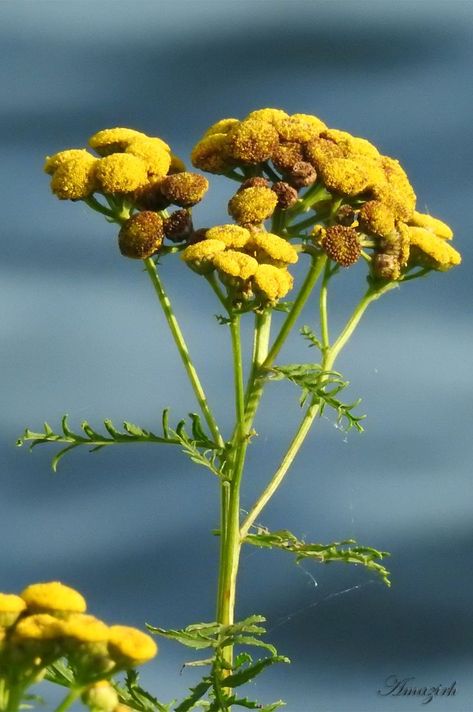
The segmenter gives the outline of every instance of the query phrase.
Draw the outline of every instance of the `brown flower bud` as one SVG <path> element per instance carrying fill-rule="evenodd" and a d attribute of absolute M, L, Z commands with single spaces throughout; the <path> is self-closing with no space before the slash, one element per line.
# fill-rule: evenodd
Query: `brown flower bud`
<path fill-rule="evenodd" d="M 297 190 L 290 185 L 286 182 L 282 181 L 279 181 L 273 184 L 272 189 L 276 194 L 278 199 L 278 206 L 284 210 L 290 207 L 296 203 L 298 199 L 298 195 Z"/>
<path fill-rule="evenodd" d="M 161 181 L 157 181 L 134 192 L 133 199 L 136 206 L 141 210 L 160 211 L 166 209 L 170 204 L 169 199 L 164 196 L 161 190 Z"/>
<path fill-rule="evenodd" d="M 291 171 L 296 163 L 298 163 L 304 160 L 303 153 L 303 149 L 301 144 L 297 142 L 284 142 L 279 144 L 273 153 L 271 159 L 276 169 L 282 173 L 285 174 Z"/>
<path fill-rule="evenodd" d="M 400 267 L 398 261 L 394 255 L 382 253 L 374 254 L 371 262 L 372 266 L 373 274 L 376 278 L 384 280 L 393 281 L 397 280 L 400 276 Z"/>
<path fill-rule="evenodd" d="M 201 228 L 199 229 L 191 232 L 188 240 L 188 244 L 195 244 L 202 241 L 206 239 L 206 235 L 209 228 Z"/>
<path fill-rule="evenodd" d="M 356 213 L 353 207 L 347 204 L 340 206 L 337 212 L 335 217 L 338 224 L 350 227 L 355 220 Z"/>
<path fill-rule="evenodd" d="M 184 209 L 179 209 L 181 210 L 174 211 L 169 217 L 164 219 L 164 233 L 167 238 L 173 242 L 180 242 L 187 238 L 192 231 L 192 220 L 188 211 Z"/>
<path fill-rule="evenodd" d="M 119 233 L 118 239 L 120 252 L 127 257 L 137 259 L 145 259 L 151 256 L 158 250 L 162 243 L 164 234 L 163 227 L 163 219 L 156 213 L 149 211 L 144 211 L 134 215 L 124 223 Z"/>
<path fill-rule="evenodd" d="M 254 187 L 269 187 L 269 181 L 264 178 L 259 176 L 255 176 L 247 179 L 242 182 L 238 192 L 247 188 Z"/>
<path fill-rule="evenodd" d="M 327 228 L 324 232 L 321 241 L 321 245 L 328 257 L 344 267 L 347 267 L 355 263 L 359 258 L 361 254 L 361 247 L 359 235 L 354 228 L 339 225 L 335 225 Z"/>
<path fill-rule="evenodd" d="M 286 175 L 286 179 L 291 185 L 297 189 L 305 187 L 314 183 L 317 179 L 317 173 L 314 167 L 309 163 L 305 161 L 299 161 L 293 165 L 291 169 Z"/>
<path fill-rule="evenodd" d="M 166 177 L 160 182 L 160 189 L 164 196 L 172 203 L 181 207 L 190 207 L 201 201 L 208 189 L 208 180 L 200 174 L 183 171 Z"/>

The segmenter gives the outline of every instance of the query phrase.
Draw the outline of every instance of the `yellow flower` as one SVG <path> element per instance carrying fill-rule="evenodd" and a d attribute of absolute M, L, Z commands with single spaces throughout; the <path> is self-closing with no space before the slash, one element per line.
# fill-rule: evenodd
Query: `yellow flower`
<path fill-rule="evenodd" d="M 191 159 L 192 163 L 195 167 L 210 173 L 218 174 L 222 174 L 228 171 L 233 164 L 228 152 L 228 137 L 226 133 L 216 133 L 203 137 L 194 147 L 191 154 Z"/>
<path fill-rule="evenodd" d="M 336 144 L 342 151 L 344 157 L 349 158 L 358 155 L 371 156 L 369 157 L 377 158 L 381 156 L 377 148 L 367 140 L 362 138 L 353 136 L 347 132 L 335 129 L 327 129 L 321 132 L 321 137 Z"/>
<path fill-rule="evenodd" d="M 240 163 L 247 164 L 257 164 L 265 161 L 269 159 L 278 145 L 278 134 L 275 128 L 271 123 L 258 119 L 253 118 L 244 120 L 230 130 L 228 134 L 229 147 L 228 151 L 231 158 Z"/>
<path fill-rule="evenodd" d="M 258 268 L 252 280 L 254 289 L 269 301 L 273 302 L 285 296 L 289 292 L 293 285 L 293 279 L 287 269 L 281 269 L 269 264 L 261 264 Z"/>
<path fill-rule="evenodd" d="M 140 158 L 131 154 L 119 153 L 114 153 L 99 160 L 95 171 L 96 179 L 102 190 L 106 193 L 128 193 L 145 186 L 148 182 L 147 164 Z"/>
<path fill-rule="evenodd" d="M 108 680 L 100 680 L 89 685 L 81 696 L 81 698 L 85 705 L 96 712 L 114 712 L 119 704 L 119 700 L 118 695 L 115 689 Z"/>
<path fill-rule="evenodd" d="M 328 257 L 342 266 L 347 267 L 357 262 L 361 254 L 361 248 L 360 237 L 354 228 L 340 225 L 336 225 L 325 228 L 322 228 L 319 240 L 323 249 L 327 253 Z"/>
<path fill-rule="evenodd" d="M 13 633 L 13 640 L 17 641 L 21 640 L 42 641 L 56 640 L 63 637 L 62 625 L 62 621 L 51 615 L 46 613 L 40 613 L 31 615 L 21 619 L 14 628 Z"/>
<path fill-rule="evenodd" d="M 363 192 L 376 181 L 376 177 L 370 169 L 372 167 L 364 165 L 359 161 L 353 159 L 343 158 L 334 158 L 320 166 L 319 171 L 321 178 L 328 189 L 342 195 L 351 196 L 355 196 Z"/>
<path fill-rule="evenodd" d="M 250 238 L 250 231 L 238 225 L 228 224 L 211 227 L 206 233 L 206 239 L 211 239 L 221 241 L 228 247 L 239 249 L 244 247 Z"/>
<path fill-rule="evenodd" d="M 222 134 L 227 134 L 229 130 L 235 126 L 240 123 L 238 119 L 234 118 L 226 118 L 220 120 L 213 124 L 208 128 L 204 134 L 204 138 L 208 136 L 221 133 Z"/>
<path fill-rule="evenodd" d="M 272 161 L 275 167 L 280 171 L 284 173 L 289 171 L 293 168 L 294 164 L 299 163 L 304 160 L 304 156 L 303 149 L 300 143 L 296 142 L 281 142 L 275 150 L 272 156 Z"/>
<path fill-rule="evenodd" d="M 453 232 L 447 224 L 440 220 L 428 214 L 423 214 L 414 210 L 413 215 L 409 221 L 409 225 L 420 227 L 429 230 L 439 237 L 449 240 L 453 238 Z"/>
<path fill-rule="evenodd" d="M 63 636 L 78 642 L 87 644 L 104 643 L 108 641 L 109 637 L 109 627 L 102 621 L 91 615 L 83 614 L 74 614 L 64 621 L 61 621 L 61 628 Z"/>
<path fill-rule="evenodd" d="M 127 128 L 115 127 L 117 128 L 105 129 L 96 133 L 89 139 L 88 143 L 99 155 L 104 156 L 120 151 L 124 151 L 131 141 L 138 138 L 147 138 L 145 134 L 136 130 Z"/>
<path fill-rule="evenodd" d="M 239 223 L 245 224 L 260 223 L 272 215 L 276 207 L 278 200 L 276 195 L 270 188 L 259 186 L 255 186 L 241 190 L 234 195 L 229 202 L 228 207 L 229 214 Z"/>
<path fill-rule="evenodd" d="M 408 226 L 408 230 L 411 244 L 411 258 L 413 262 L 417 262 L 441 271 L 445 271 L 461 263 L 461 254 L 456 250 L 444 239 L 434 234 L 429 230 L 420 227 Z"/>
<path fill-rule="evenodd" d="M 205 239 L 200 242 L 189 246 L 182 252 L 181 257 L 191 269 L 200 274 L 206 274 L 210 272 L 214 269 L 212 261 L 213 257 L 218 253 L 224 251 L 226 246 L 224 241 L 214 239 Z"/>
<path fill-rule="evenodd" d="M 78 591 L 59 582 L 49 582 L 32 584 L 25 588 L 20 595 L 25 602 L 29 611 L 50 612 L 58 615 L 68 613 L 83 613 L 86 609 L 86 602 L 84 598 Z"/>
<path fill-rule="evenodd" d="M 95 172 L 95 168 L 99 161 L 85 151 L 81 155 L 77 155 L 59 163 L 53 174 L 51 181 L 51 190 L 60 200 L 77 200 L 84 199 L 90 196 L 96 188 Z"/>
<path fill-rule="evenodd" d="M 110 626 L 109 652 L 112 657 L 120 667 L 133 667 L 145 663 L 157 655 L 158 648 L 155 642 L 150 636 L 135 628 L 120 625 Z"/>
<path fill-rule="evenodd" d="M 254 251 L 257 261 L 271 264 L 278 267 L 282 267 L 288 264 L 296 263 L 298 259 L 297 253 L 293 246 L 284 239 L 274 234 L 264 231 L 252 234 L 249 242 L 246 247 L 248 251 Z"/>
<path fill-rule="evenodd" d="M 168 172 L 169 175 L 178 173 L 182 172 L 186 170 L 185 164 L 183 160 L 173 153 L 171 153 L 171 161 L 170 166 Z"/>
<path fill-rule="evenodd" d="M 190 172 L 181 172 L 174 175 L 168 176 L 161 181 L 160 185 L 160 189 L 163 195 L 172 203 L 181 207 L 191 207 L 201 201 L 208 189 L 209 184 L 207 179 L 202 175 Z"/>
<path fill-rule="evenodd" d="M 216 254 L 213 259 L 213 264 L 218 271 L 230 277 L 238 278 L 242 280 L 246 280 L 253 275 L 254 275 L 258 267 L 258 262 L 250 256 L 244 253 L 234 250 L 229 250 Z"/>
<path fill-rule="evenodd" d="M 321 132 L 327 127 L 321 120 L 311 116 L 302 114 L 295 114 L 284 119 L 276 123 L 276 128 L 280 138 L 285 141 L 302 143 L 310 141 L 318 137 Z"/>
<path fill-rule="evenodd" d="M 151 211 L 142 211 L 129 218 L 123 225 L 120 230 L 118 238 L 119 247 L 121 254 L 127 257 L 135 259 L 146 259 L 155 253 L 162 244 L 164 236 L 163 221 L 162 217 L 156 213 Z"/>
<path fill-rule="evenodd" d="M 265 108 L 251 111 L 245 118 L 245 120 L 254 120 L 267 122 L 271 124 L 275 125 L 279 122 L 289 117 L 289 115 L 283 110 L 275 108 Z"/>
<path fill-rule="evenodd" d="M 393 212 L 388 206 L 379 201 L 368 201 L 361 206 L 358 218 L 361 226 L 364 230 L 379 236 L 387 235 L 393 232 L 395 228 L 395 221 Z"/>
<path fill-rule="evenodd" d="M 416 196 L 405 172 L 398 161 L 386 156 L 381 156 L 380 162 L 385 178 L 385 182 L 377 181 L 372 190 L 374 197 L 389 206 L 393 211 L 396 217 L 401 220 L 406 221 L 410 220 L 414 212 L 416 200 Z"/>
<path fill-rule="evenodd" d="M 0 627 L 9 627 L 14 624 L 26 607 L 25 601 L 19 596 L 12 594 L 0 593 Z"/>
<path fill-rule="evenodd" d="M 130 154 L 141 159 L 145 164 L 150 178 L 156 178 L 166 175 L 171 165 L 171 157 L 169 147 L 160 138 L 150 138 L 146 137 L 135 139 L 129 143 L 125 150 L 126 154 Z"/>
<path fill-rule="evenodd" d="M 67 163 L 73 159 L 78 159 L 87 160 L 94 163 L 97 159 L 85 149 L 68 149 L 59 152 L 51 156 L 47 156 L 45 160 L 44 169 L 46 173 L 51 175 L 61 166 Z"/>

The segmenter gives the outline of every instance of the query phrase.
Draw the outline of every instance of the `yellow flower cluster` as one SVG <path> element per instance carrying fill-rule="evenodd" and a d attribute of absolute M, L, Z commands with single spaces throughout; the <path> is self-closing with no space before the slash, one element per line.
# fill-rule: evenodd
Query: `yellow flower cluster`
<path fill-rule="evenodd" d="M 110 693 L 108 683 L 104 680 L 119 671 L 131 668 L 151 660 L 157 654 L 157 646 L 152 638 L 138 629 L 119 625 L 108 626 L 102 621 L 86 613 L 86 601 L 78 591 L 59 582 L 35 583 L 25 588 L 20 595 L 0 593 L 0 682 L 11 688 L 17 686 L 24 688 L 38 680 L 46 667 L 59 658 L 66 658 L 74 673 L 75 680 L 81 685 L 97 683 L 101 693 L 108 689 L 107 699 L 116 701 L 114 706 L 102 708 L 113 710 L 119 701 Z"/>
<path fill-rule="evenodd" d="M 274 234 L 255 229 L 251 230 L 238 225 L 229 224 L 216 226 L 207 230 L 202 240 L 187 247 L 182 254 L 182 259 L 195 271 L 201 274 L 208 274 L 216 270 L 222 282 L 236 300 L 248 301 L 256 297 L 257 301 L 274 302 L 286 295 L 292 287 L 293 279 L 287 268 L 289 264 L 294 264 L 298 258 L 296 250 L 285 240 Z"/>
<path fill-rule="evenodd" d="M 45 172 L 51 175 L 51 189 L 59 199 L 77 200 L 86 199 L 96 192 L 106 195 L 127 195 L 132 196 L 137 192 L 149 190 L 168 174 L 173 175 L 186 169 L 181 160 L 172 154 L 169 145 L 157 137 L 150 137 L 136 130 L 118 127 L 99 131 L 89 139 L 89 145 L 99 156 L 95 156 L 86 149 L 70 149 L 62 151 L 46 158 L 44 168 Z"/>

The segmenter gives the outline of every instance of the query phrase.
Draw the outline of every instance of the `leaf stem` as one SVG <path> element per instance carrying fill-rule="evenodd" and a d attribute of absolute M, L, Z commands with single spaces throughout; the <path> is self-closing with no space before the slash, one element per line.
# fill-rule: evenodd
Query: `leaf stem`
<path fill-rule="evenodd" d="M 195 368 L 191 359 L 189 351 L 181 330 L 172 308 L 170 301 L 165 291 L 154 262 L 150 257 L 144 260 L 145 266 L 159 300 L 169 327 L 195 395 L 204 417 L 217 445 L 223 448 L 224 442 L 219 430 L 218 426 L 209 407 L 206 396 Z"/>
<path fill-rule="evenodd" d="M 67 695 L 57 707 L 56 707 L 54 712 L 65 712 L 81 694 L 84 688 L 72 688 Z"/>

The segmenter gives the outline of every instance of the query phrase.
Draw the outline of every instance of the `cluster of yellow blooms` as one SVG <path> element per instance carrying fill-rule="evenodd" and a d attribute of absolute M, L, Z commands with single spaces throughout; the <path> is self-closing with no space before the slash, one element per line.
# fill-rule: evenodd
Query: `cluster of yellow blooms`
<path fill-rule="evenodd" d="M 203 171 L 235 177 L 242 183 L 227 205 L 234 223 L 194 231 L 190 210 L 204 197 L 209 185 L 206 177 L 188 171 L 163 140 L 126 128 L 102 129 L 88 140 L 98 157 L 81 148 L 62 151 L 46 159 L 45 171 L 51 175 L 51 189 L 60 199 L 83 200 L 120 223 L 119 248 L 124 256 L 144 260 L 163 250 L 165 238 L 179 246 L 170 251 L 182 251 L 182 258 L 196 273 L 207 274 L 215 269 L 234 300 L 274 303 L 288 293 L 294 283 L 287 266 L 296 263 L 299 251 L 325 252 L 331 260 L 347 268 L 361 257 L 369 261 L 372 276 L 377 280 L 398 281 L 414 266 L 445 271 L 461 262 L 460 254 L 448 243 L 454 234 L 444 222 L 416 210 L 416 195 L 399 161 L 381 154 L 369 141 L 329 127 L 320 119 L 309 114 L 289 114 L 279 109 L 266 108 L 251 112 L 245 119 L 225 118 L 212 125 L 192 150 L 192 164 Z M 296 234 L 290 224 L 298 214 L 313 215 L 303 222 L 310 233 Z M 94 199 L 94 192 L 106 198 L 108 209 Z M 273 217 L 273 232 L 266 232 L 265 221 Z M 169 214 L 167 208 L 174 204 L 178 209 Z"/>
<path fill-rule="evenodd" d="M 48 665 L 61 658 L 66 658 L 73 672 L 76 684 L 84 688 L 83 700 L 92 708 L 106 712 L 117 712 L 126 708 L 119 705 L 117 693 L 107 679 L 117 672 L 135 667 L 152 659 L 157 654 L 157 645 L 150 636 L 135 628 L 119 625 L 108 626 L 102 621 L 86 613 L 86 601 L 79 592 L 59 582 L 29 584 L 19 595 L 0 593 L 0 678 L 9 689 L 18 688 L 22 690 L 41 679 Z"/>

